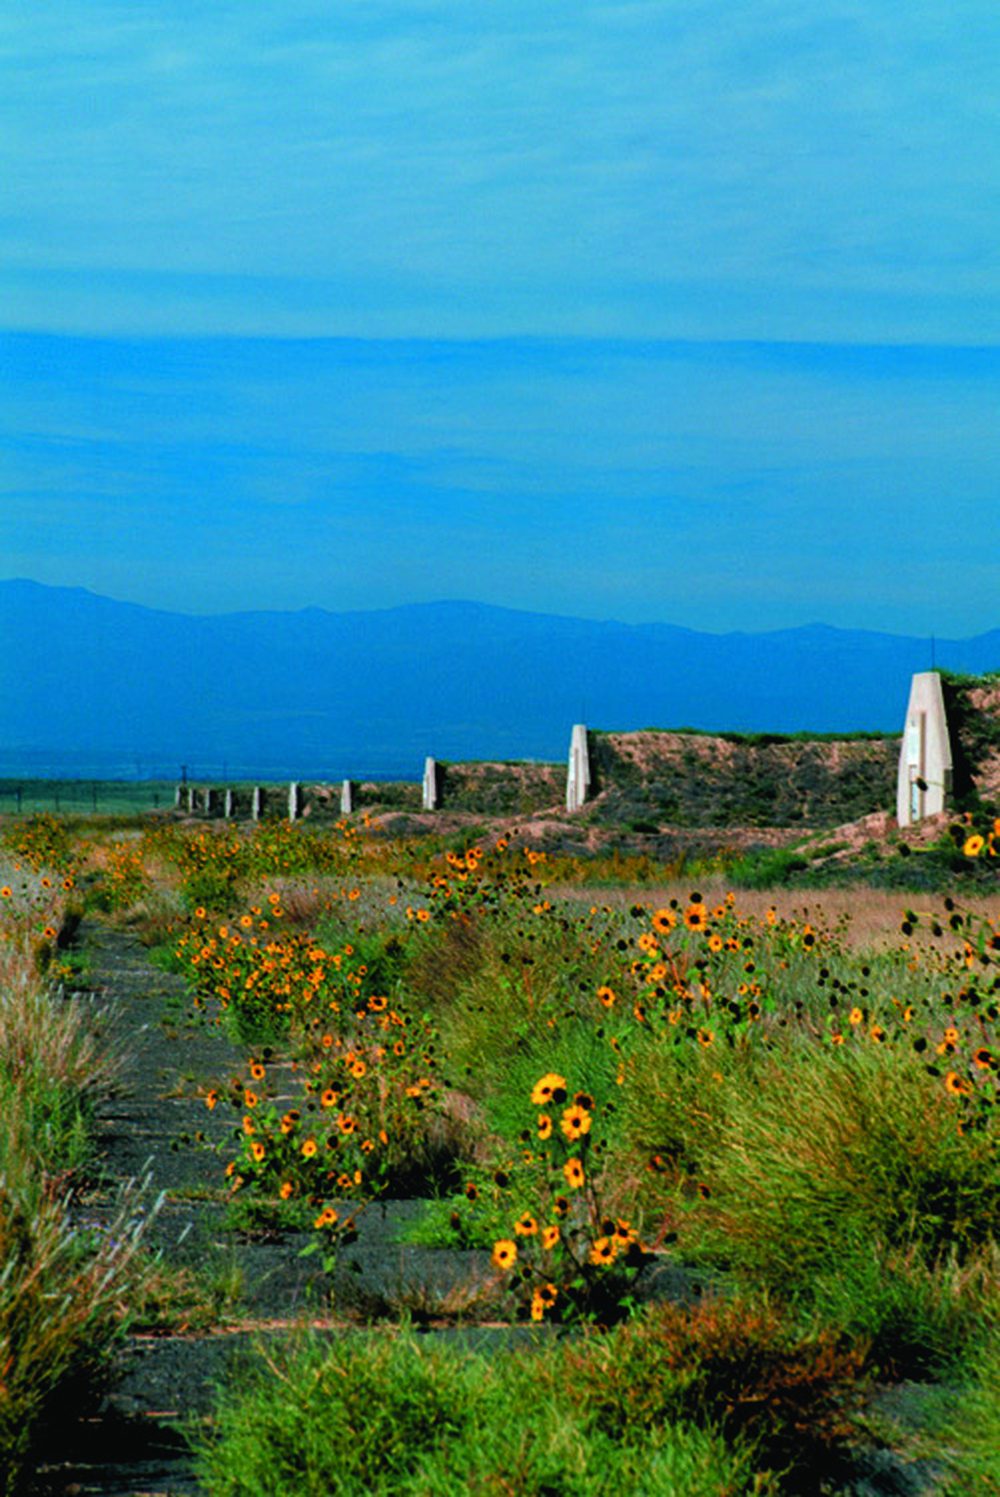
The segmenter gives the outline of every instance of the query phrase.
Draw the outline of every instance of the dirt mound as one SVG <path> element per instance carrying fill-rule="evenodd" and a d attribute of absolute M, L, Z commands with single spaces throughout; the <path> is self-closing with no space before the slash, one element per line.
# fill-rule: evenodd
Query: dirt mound
<path fill-rule="evenodd" d="M 597 793 L 592 812 L 600 821 L 695 827 L 824 827 L 851 820 L 875 810 L 888 812 L 894 806 L 899 738 L 862 738 L 830 741 L 667 732 L 593 733 L 590 758 Z"/>

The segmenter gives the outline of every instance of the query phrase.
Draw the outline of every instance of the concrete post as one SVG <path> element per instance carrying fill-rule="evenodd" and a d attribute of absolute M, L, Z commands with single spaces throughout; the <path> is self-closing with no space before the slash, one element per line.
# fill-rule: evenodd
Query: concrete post
<path fill-rule="evenodd" d="M 350 779 L 344 779 L 342 783 L 341 798 L 340 804 L 341 814 L 346 815 L 352 814 L 353 808 L 353 798 L 352 783 Z"/>
<path fill-rule="evenodd" d="M 205 787 L 202 792 L 203 806 L 204 814 L 208 817 L 214 815 L 217 808 L 217 793 L 212 787 Z"/>
<path fill-rule="evenodd" d="M 233 791 L 231 787 L 227 787 L 224 792 L 223 807 L 223 816 L 227 819 L 231 819 L 233 815 Z"/>
<path fill-rule="evenodd" d="M 590 784 L 589 758 L 586 725 L 577 724 L 572 727 L 571 743 L 568 760 L 568 772 L 566 798 L 566 810 L 572 813 L 580 810 L 586 799 Z"/>
<path fill-rule="evenodd" d="M 177 810 L 181 808 L 185 790 L 185 788 L 182 784 L 178 784 L 175 789 L 174 806 Z"/>
<path fill-rule="evenodd" d="M 187 808 L 189 812 L 193 814 L 197 811 L 197 792 L 195 787 L 192 785 L 188 787 L 187 798 Z"/>
<path fill-rule="evenodd" d="M 897 787 L 897 819 L 900 827 L 910 826 L 929 816 L 944 810 L 951 788 L 953 761 L 944 705 L 940 673 L 924 672 L 913 675 L 900 753 Z"/>
<path fill-rule="evenodd" d="M 437 808 L 437 786 L 436 763 L 433 757 L 428 756 L 425 761 L 425 766 L 423 780 L 423 790 L 422 803 L 424 811 L 431 811 Z"/>
<path fill-rule="evenodd" d="M 253 822 L 258 822 L 261 818 L 263 807 L 263 789 L 259 786 L 254 786 L 252 792 L 251 813 Z"/>
<path fill-rule="evenodd" d="M 296 820 L 300 812 L 300 796 L 299 792 L 300 788 L 298 782 L 290 782 L 288 792 L 288 819 L 293 822 Z"/>

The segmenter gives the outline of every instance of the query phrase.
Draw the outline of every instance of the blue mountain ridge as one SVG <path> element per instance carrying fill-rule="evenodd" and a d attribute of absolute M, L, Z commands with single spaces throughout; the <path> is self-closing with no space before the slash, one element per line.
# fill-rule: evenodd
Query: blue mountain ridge
<path fill-rule="evenodd" d="M 80 588 L 57 588 L 21 579 L 0 583 L 0 767 L 59 755 L 82 766 L 116 757 L 157 765 L 224 762 L 247 773 L 419 777 L 426 753 L 444 759 L 563 759 L 574 721 L 609 730 L 692 725 L 707 731 L 900 731 L 912 672 L 931 668 L 929 640 L 815 624 L 765 633 L 718 634 L 662 623 L 636 625 L 542 614 L 465 601 L 410 604 L 370 611 L 332 612 L 319 607 L 198 617 L 114 601 Z M 1000 668 L 1000 629 L 966 640 L 936 640 L 934 656 L 937 667 L 977 673 Z"/>

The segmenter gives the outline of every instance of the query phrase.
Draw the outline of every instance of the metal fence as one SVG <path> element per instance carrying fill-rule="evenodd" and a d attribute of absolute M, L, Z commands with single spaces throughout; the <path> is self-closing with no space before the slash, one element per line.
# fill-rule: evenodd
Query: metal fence
<path fill-rule="evenodd" d="M 0 779 L 0 815 L 30 815 L 39 813 L 105 815 L 135 813 L 173 807 L 176 781 L 128 781 L 64 779 Z"/>

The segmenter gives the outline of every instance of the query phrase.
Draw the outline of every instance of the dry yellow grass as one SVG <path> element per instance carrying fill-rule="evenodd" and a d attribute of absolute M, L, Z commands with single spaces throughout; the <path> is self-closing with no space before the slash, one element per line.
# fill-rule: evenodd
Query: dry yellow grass
<path fill-rule="evenodd" d="M 900 928 L 905 909 L 942 918 L 944 894 L 885 891 L 859 887 L 812 890 L 807 889 L 735 890 L 737 910 L 750 917 L 762 918 L 772 906 L 783 919 L 803 921 L 830 929 L 841 928 L 846 942 L 855 952 L 886 950 L 900 945 Z M 700 880 L 680 880 L 654 887 L 641 885 L 630 889 L 605 890 L 549 889 L 550 896 L 625 909 L 635 904 L 655 909 L 676 899 L 685 905 L 693 892 L 699 892 L 709 907 L 722 903 L 729 889 L 724 879 L 713 877 Z M 1000 922 L 1000 895 L 991 900 L 980 896 L 957 900 L 963 910 Z"/>

